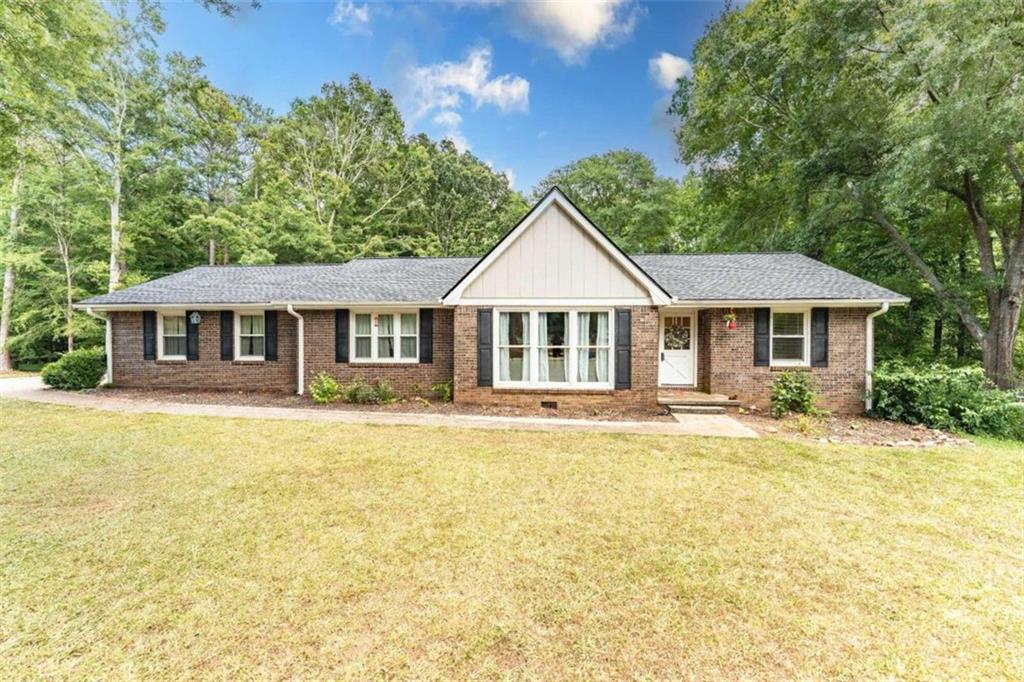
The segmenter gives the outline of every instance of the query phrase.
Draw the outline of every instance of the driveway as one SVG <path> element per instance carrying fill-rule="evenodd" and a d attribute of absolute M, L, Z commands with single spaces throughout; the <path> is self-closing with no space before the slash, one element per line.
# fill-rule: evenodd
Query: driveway
<path fill-rule="evenodd" d="M 676 422 L 608 421 L 538 417 L 507 417 L 472 415 L 438 415 L 418 413 L 395 413 L 254 406 L 234 406 L 120 399 L 93 393 L 79 393 L 60 391 L 46 387 L 38 376 L 0 379 L 0 397 L 133 414 L 159 414 L 238 418 L 300 420 L 357 424 L 401 425 L 543 431 L 594 432 L 651 435 L 675 435 L 750 438 L 757 438 L 757 433 L 727 415 L 675 415 Z"/>

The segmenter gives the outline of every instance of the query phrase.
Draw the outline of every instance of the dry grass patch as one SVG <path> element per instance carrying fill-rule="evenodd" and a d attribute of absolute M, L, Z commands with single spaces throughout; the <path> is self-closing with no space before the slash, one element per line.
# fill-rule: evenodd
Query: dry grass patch
<path fill-rule="evenodd" d="M 823 677 L 980 678 L 1024 676 L 1024 531 L 1024 454 L 990 441 L 970 448 L 915 451 L 810 445 L 792 442 L 487 431 L 125 415 L 0 400 L 0 677 L 273 677 L 816 678 Z"/>

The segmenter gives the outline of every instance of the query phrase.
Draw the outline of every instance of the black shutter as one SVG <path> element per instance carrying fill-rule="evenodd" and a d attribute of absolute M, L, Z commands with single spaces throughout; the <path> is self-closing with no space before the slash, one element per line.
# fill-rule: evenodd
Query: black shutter
<path fill-rule="evenodd" d="M 186 321 L 186 358 L 190 361 L 195 361 L 199 359 L 199 324 L 192 322 L 193 311 L 186 311 L 185 315 Z"/>
<path fill-rule="evenodd" d="M 156 313 L 153 311 L 143 311 L 143 351 L 145 360 L 156 360 Z"/>
<path fill-rule="evenodd" d="M 770 308 L 754 308 L 754 366 L 768 366 L 770 363 Z"/>
<path fill-rule="evenodd" d="M 234 311 L 220 311 L 220 357 L 222 361 L 232 361 L 234 358 L 234 351 L 233 346 L 234 334 L 233 329 L 234 315 Z"/>
<path fill-rule="evenodd" d="M 349 309 L 335 309 L 335 363 L 349 363 Z"/>
<path fill-rule="evenodd" d="M 433 309 L 427 308 L 422 308 L 419 313 L 419 363 L 431 364 L 433 361 L 433 350 L 432 346 L 433 334 Z"/>
<path fill-rule="evenodd" d="M 813 308 L 811 312 L 811 365 L 815 367 L 828 367 L 828 344 L 829 308 Z"/>
<path fill-rule="evenodd" d="M 265 340 L 264 359 L 267 361 L 278 361 L 278 311 L 274 310 L 268 310 L 264 312 L 265 322 Z"/>
<path fill-rule="evenodd" d="M 477 310 L 478 314 L 477 326 L 478 330 L 477 385 L 481 387 L 488 387 L 493 386 L 493 311 L 489 308 L 482 308 Z"/>
<path fill-rule="evenodd" d="M 615 309 L 615 389 L 631 389 L 631 310 L 627 308 Z"/>

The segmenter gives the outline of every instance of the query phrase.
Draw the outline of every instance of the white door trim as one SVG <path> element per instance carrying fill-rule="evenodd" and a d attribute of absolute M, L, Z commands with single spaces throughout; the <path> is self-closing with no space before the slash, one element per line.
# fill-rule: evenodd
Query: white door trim
<path fill-rule="evenodd" d="M 697 309 L 664 309 L 660 310 L 659 321 L 658 370 L 658 386 L 676 386 L 695 387 L 697 383 L 697 377 L 699 345 L 699 325 Z M 661 358 L 664 351 L 665 317 L 685 316 L 690 315 L 691 325 L 691 347 L 692 351 L 691 384 L 670 384 L 663 381 L 661 370 Z"/>

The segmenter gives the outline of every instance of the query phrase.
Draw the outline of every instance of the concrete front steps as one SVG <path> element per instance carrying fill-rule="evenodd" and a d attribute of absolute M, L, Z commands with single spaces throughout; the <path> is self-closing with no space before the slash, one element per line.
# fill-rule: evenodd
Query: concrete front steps
<path fill-rule="evenodd" d="M 658 403 L 666 407 L 671 414 L 724 414 L 728 408 L 737 408 L 741 403 L 737 400 L 730 399 L 726 396 L 719 394 L 710 394 L 694 391 L 668 390 L 659 394 Z"/>

